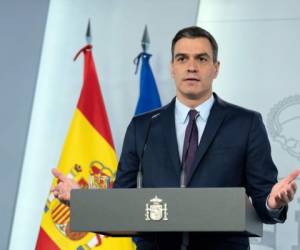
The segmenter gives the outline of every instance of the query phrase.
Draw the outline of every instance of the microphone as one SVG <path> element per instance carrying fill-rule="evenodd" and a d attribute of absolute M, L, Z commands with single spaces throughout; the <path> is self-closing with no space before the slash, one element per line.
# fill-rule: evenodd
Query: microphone
<path fill-rule="evenodd" d="M 137 187 L 138 189 L 142 188 L 142 178 L 143 180 L 142 171 L 142 163 L 145 151 L 146 151 L 147 146 L 150 132 L 153 120 L 160 116 L 160 113 L 156 113 L 158 114 L 154 114 L 150 119 L 150 121 L 147 128 L 146 135 L 142 152 L 140 157 L 139 168 L 138 166 L 137 181 Z"/>

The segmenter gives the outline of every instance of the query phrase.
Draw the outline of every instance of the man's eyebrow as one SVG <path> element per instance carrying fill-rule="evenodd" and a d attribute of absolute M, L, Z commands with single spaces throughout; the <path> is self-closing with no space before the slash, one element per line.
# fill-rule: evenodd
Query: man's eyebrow
<path fill-rule="evenodd" d="M 204 52 L 205 53 L 200 53 L 194 56 L 198 58 L 201 57 L 205 57 L 210 58 L 210 55 L 208 53 Z"/>
<path fill-rule="evenodd" d="M 211 57 L 208 53 L 204 52 L 202 53 L 200 53 L 193 56 L 193 57 L 197 58 L 201 57 L 205 57 L 209 58 Z M 175 54 L 174 58 L 183 57 L 188 57 L 189 55 L 185 53 L 178 53 L 176 54 Z"/>
<path fill-rule="evenodd" d="M 174 58 L 183 57 L 187 57 L 188 55 L 184 53 L 178 53 L 176 54 L 175 54 Z"/>

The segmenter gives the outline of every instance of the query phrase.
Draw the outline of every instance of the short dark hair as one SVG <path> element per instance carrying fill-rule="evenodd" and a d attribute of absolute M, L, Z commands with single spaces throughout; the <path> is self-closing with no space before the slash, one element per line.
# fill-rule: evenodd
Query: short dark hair
<path fill-rule="evenodd" d="M 171 50 L 172 56 L 172 62 L 174 59 L 174 49 L 176 42 L 182 38 L 202 38 L 200 37 L 206 38 L 208 39 L 211 45 L 213 53 L 213 61 L 216 62 L 217 62 L 218 54 L 218 45 L 214 37 L 206 30 L 197 26 L 190 26 L 192 27 L 187 27 L 178 31 L 174 38 L 173 37 Z"/>

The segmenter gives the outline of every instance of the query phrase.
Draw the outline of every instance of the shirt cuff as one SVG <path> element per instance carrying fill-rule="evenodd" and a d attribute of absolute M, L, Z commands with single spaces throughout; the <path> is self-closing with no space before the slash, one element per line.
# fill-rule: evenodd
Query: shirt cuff
<path fill-rule="evenodd" d="M 277 209 L 271 208 L 268 206 L 268 202 L 267 202 L 269 197 L 269 195 L 266 200 L 266 207 L 269 213 L 272 218 L 279 222 L 281 221 L 280 218 L 281 212 L 283 211 L 284 207 L 284 206 L 280 208 Z"/>

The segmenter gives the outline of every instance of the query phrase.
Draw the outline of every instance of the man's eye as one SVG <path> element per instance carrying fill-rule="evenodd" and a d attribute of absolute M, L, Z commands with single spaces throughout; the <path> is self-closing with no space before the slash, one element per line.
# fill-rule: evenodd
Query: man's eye
<path fill-rule="evenodd" d="M 200 57 L 199 60 L 201 62 L 206 62 L 207 60 L 207 58 L 205 57 Z"/>
<path fill-rule="evenodd" d="M 182 62 L 186 59 L 183 57 L 179 57 L 178 56 L 177 61 Z"/>

